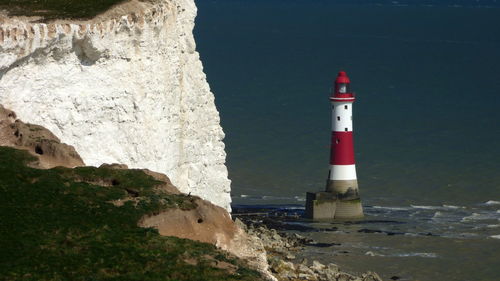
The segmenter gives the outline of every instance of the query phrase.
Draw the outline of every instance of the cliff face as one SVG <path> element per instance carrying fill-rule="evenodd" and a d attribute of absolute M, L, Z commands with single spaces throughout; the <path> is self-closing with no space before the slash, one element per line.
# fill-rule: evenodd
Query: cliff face
<path fill-rule="evenodd" d="M 36 23 L 24 18 L 0 18 L 0 104 L 15 111 L 20 118 L 27 122 L 41 125 L 49 129 L 64 142 L 74 146 L 86 164 L 98 166 L 103 163 L 123 163 L 132 168 L 145 168 L 167 174 L 174 184 L 183 192 L 197 195 L 229 210 L 230 206 L 230 182 L 227 177 L 223 139 L 224 135 L 219 122 L 219 116 L 197 52 L 192 32 L 196 10 L 194 0 L 159 0 L 148 2 L 140 2 L 134 0 L 118 6 L 104 14 L 88 21 L 58 21 L 47 23 Z"/>

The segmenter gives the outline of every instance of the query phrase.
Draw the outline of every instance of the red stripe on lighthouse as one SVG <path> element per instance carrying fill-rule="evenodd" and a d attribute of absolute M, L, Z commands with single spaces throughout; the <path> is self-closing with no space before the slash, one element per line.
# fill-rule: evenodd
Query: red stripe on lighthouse
<path fill-rule="evenodd" d="M 354 156 L 353 135 L 351 131 L 345 132 L 332 132 L 331 146 L 331 150 L 330 165 L 350 165 L 355 164 Z"/>

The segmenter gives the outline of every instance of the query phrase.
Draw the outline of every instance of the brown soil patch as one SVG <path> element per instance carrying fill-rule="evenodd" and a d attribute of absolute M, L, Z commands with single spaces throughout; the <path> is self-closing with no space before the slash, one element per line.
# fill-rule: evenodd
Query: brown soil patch
<path fill-rule="evenodd" d="M 37 162 L 31 164 L 32 167 L 46 169 L 61 166 L 72 168 L 78 166 L 85 166 L 84 162 L 74 148 L 74 147 L 60 142 L 58 138 L 48 130 L 42 126 L 25 123 L 18 119 L 13 111 L 6 109 L 0 105 L 0 146 L 7 146 L 16 148 L 26 150 L 38 158 Z"/>
<path fill-rule="evenodd" d="M 138 224 L 144 227 L 153 227 L 157 229 L 161 235 L 170 236 L 174 236 L 214 244 L 214 245 L 229 244 L 237 232 L 237 228 L 233 222 L 225 209 L 214 205 L 207 201 L 195 197 L 196 208 L 191 210 L 170 209 L 155 216 L 144 218 Z"/>

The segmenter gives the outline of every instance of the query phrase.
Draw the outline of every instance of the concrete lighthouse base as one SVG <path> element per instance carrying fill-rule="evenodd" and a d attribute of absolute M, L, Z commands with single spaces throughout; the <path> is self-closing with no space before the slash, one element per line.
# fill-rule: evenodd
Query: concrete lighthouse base
<path fill-rule="evenodd" d="M 363 218 L 363 210 L 360 198 L 354 199 L 339 199 L 336 194 L 329 192 L 322 191 L 318 192 L 306 192 L 306 204 L 305 217 L 317 220 L 344 220 L 359 219 Z"/>
<path fill-rule="evenodd" d="M 326 191 L 318 192 L 307 192 L 306 197 L 306 217 L 313 219 L 337 219 L 341 220 L 352 219 L 359 219 L 363 217 L 363 211 L 358 189 L 357 180 L 327 180 L 326 187 Z"/>

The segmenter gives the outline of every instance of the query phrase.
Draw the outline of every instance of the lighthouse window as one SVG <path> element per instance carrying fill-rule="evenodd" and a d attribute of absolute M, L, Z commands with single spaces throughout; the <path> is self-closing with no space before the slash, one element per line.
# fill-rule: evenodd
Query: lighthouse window
<path fill-rule="evenodd" d="M 345 128 L 345 131 L 348 131 L 348 128 Z"/>
<path fill-rule="evenodd" d="M 339 144 L 340 140 L 338 139 L 336 139 L 336 144 Z"/>
<path fill-rule="evenodd" d="M 343 107 L 347 110 L 348 109 L 348 105 L 346 105 Z"/>
<path fill-rule="evenodd" d="M 337 120 L 340 121 L 340 116 L 337 116 Z"/>

